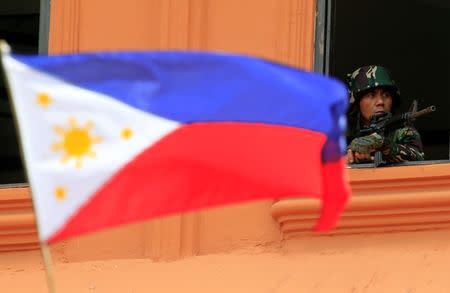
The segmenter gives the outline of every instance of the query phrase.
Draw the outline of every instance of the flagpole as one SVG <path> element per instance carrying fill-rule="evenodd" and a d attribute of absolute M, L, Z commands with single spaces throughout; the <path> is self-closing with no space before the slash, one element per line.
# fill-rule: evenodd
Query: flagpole
<path fill-rule="evenodd" d="M 52 263 L 50 250 L 47 244 L 43 242 L 40 242 L 41 253 L 42 253 L 46 274 L 48 290 L 49 293 L 56 293 L 55 289 L 54 282 L 53 272 L 51 264 Z M 0 65 L 2 65 L 5 78 L 5 87 L 12 105 L 13 105 L 12 100 L 12 91 L 10 90 L 9 81 L 8 77 L 3 65 L 3 57 L 10 54 L 11 50 L 10 46 L 9 46 L 5 40 L 0 39 Z M 26 174 L 27 172 L 26 165 L 23 158 L 24 158 L 22 149 L 20 148 L 21 157 Z M 33 196 L 31 194 L 33 210 L 36 215 L 36 210 L 34 204 Z M 39 225 L 36 219 L 36 226 L 39 236 Z M 16 129 L 19 129 L 18 124 L 16 119 L 13 119 L 16 125 Z M 30 195 L 32 192 L 30 186 Z M 13 106 L 12 107 L 13 111 L 15 110 Z M 20 131 L 19 136 L 20 138 Z"/>
<path fill-rule="evenodd" d="M 44 262 L 44 265 L 46 273 L 47 282 L 48 288 L 48 292 L 51 293 L 56 293 L 55 287 L 54 284 L 54 277 L 52 268 L 52 264 L 51 255 L 49 247 L 46 243 L 41 243 L 41 250 Z"/>

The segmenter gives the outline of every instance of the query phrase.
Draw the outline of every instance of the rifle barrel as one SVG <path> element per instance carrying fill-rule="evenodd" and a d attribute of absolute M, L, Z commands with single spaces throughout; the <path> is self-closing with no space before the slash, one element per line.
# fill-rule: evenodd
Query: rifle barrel
<path fill-rule="evenodd" d="M 416 112 L 412 115 L 414 119 L 415 118 L 420 117 L 420 116 L 428 114 L 433 112 L 436 111 L 436 108 L 433 104 L 432 106 L 430 106 L 426 108 Z"/>

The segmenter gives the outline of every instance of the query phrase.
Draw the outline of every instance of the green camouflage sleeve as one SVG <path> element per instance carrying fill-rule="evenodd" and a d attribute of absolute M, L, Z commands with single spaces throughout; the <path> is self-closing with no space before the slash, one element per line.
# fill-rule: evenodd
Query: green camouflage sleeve
<path fill-rule="evenodd" d="M 384 143 L 384 140 L 382 136 L 376 133 L 360 137 L 358 137 L 352 140 L 348 147 L 348 149 L 350 149 L 354 152 L 369 154 L 382 147 Z"/>
<path fill-rule="evenodd" d="M 420 135 L 416 129 L 412 127 L 404 127 L 396 130 L 391 134 L 385 142 L 385 146 L 383 152 L 385 160 L 390 163 L 410 161 L 417 161 L 424 160 L 424 156 L 422 144 L 421 140 Z"/>

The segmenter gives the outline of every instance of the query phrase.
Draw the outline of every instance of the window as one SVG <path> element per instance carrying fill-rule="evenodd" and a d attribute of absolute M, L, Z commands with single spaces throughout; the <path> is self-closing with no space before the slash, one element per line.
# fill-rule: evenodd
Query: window
<path fill-rule="evenodd" d="M 383 65 L 390 70 L 400 89 L 402 101 L 400 111 L 407 111 L 413 99 L 419 99 L 419 109 L 436 104 L 437 112 L 417 120 L 415 125 L 421 134 L 427 160 L 449 160 L 450 112 L 450 61 L 449 57 L 450 47 L 450 2 L 446 0 L 401 0 L 397 1 L 379 0 L 360 1 L 356 0 L 318 0 L 318 14 L 316 22 L 316 42 L 315 69 L 345 81 L 346 74 L 361 66 L 374 64 Z"/>
<path fill-rule="evenodd" d="M 48 15 L 49 9 L 49 1 L 42 0 L 42 4 L 39 0 L 2 0 L 0 7 L 0 39 L 6 40 L 15 53 L 35 53 L 47 51 L 48 21 L 48 17 L 44 18 L 43 15 Z M 16 131 L 6 91 L 3 71 L 0 76 L 0 178 L 0 184 L 22 183 L 26 181 L 21 160 Z"/>

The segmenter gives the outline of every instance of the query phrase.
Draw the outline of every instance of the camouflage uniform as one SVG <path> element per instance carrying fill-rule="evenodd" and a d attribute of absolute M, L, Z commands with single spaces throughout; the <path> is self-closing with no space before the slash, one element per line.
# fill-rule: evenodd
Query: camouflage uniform
<path fill-rule="evenodd" d="M 348 126 L 349 124 L 348 141 L 348 148 L 355 152 L 366 154 L 373 154 L 377 150 L 382 151 L 384 160 L 389 163 L 424 160 L 424 154 L 420 135 L 416 129 L 411 125 L 406 126 L 392 130 L 384 137 L 375 133 L 361 137 L 356 137 L 362 127 L 359 109 L 359 103 L 362 96 L 367 91 L 377 87 L 383 87 L 390 91 L 393 98 L 392 113 L 398 108 L 400 101 L 400 93 L 398 88 L 388 72 L 384 67 L 378 66 L 364 66 L 356 70 L 351 74 L 348 75 L 348 81 L 350 93 L 350 108 Z M 356 163 L 366 163 L 374 160 L 372 159 L 357 160 Z"/>

